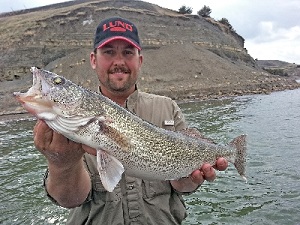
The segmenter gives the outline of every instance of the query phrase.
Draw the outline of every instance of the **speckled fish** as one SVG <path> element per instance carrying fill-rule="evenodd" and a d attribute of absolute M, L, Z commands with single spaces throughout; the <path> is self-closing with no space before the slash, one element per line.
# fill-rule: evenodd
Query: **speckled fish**
<path fill-rule="evenodd" d="M 111 193 L 121 178 L 121 174 L 125 171 L 128 175 L 149 180 L 173 180 L 188 176 L 195 170 L 200 168 L 202 164 L 207 162 L 213 164 L 217 158 L 222 157 L 233 163 L 239 174 L 246 180 L 245 173 L 246 136 L 242 135 L 236 138 L 226 146 L 216 145 L 195 137 L 190 136 L 183 133 L 169 131 L 155 126 L 143 120 L 99 93 L 93 92 L 75 84 L 63 77 L 48 71 L 32 67 L 31 71 L 33 75 L 33 86 L 25 93 L 15 92 L 14 94 L 18 101 L 22 103 L 25 109 L 40 119 L 44 120 L 53 130 L 76 142 L 84 144 L 97 149 L 97 166 L 103 186 Z"/>

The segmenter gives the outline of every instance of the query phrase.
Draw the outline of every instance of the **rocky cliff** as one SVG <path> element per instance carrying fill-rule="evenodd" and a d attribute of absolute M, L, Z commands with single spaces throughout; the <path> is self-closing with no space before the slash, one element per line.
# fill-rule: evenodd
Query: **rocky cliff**
<path fill-rule="evenodd" d="M 121 16 L 134 22 L 139 29 L 143 49 L 144 63 L 139 80 L 139 87 L 145 91 L 167 95 L 175 99 L 186 98 L 200 98 L 213 96 L 232 95 L 247 93 L 258 93 L 299 87 L 297 83 L 285 77 L 274 76 L 262 70 L 254 59 L 249 55 L 244 47 L 244 39 L 239 35 L 224 25 L 211 18 L 205 18 L 194 15 L 186 15 L 145 2 L 132 0 L 94 1 L 81 1 L 68 2 L 49 6 L 0 15 L 0 89 L 0 102 L 5 108 L 4 114 L 18 110 L 18 106 L 11 96 L 12 91 L 24 90 L 31 86 L 31 77 L 29 70 L 31 66 L 42 67 L 65 76 L 77 83 L 92 89 L 97 86 L 97 79 L 89 64 L 89 54 L 92 49 L 93 38 L 96 27 L 100 20 L 112 16 Z"/>

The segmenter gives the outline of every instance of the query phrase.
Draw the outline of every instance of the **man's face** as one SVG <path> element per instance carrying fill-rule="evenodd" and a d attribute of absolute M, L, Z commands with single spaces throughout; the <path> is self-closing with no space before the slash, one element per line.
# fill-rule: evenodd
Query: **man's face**
<path fill-rule="evenodd" d="M 97 53 L 91 53 L 91 66 L 96 72 L 100 81 L 101 89 L 105 89 L 110 92 L 122 94 L 124 92 L 128 92 L 134 90 L 138 75 L 139 70 L 140 70 L 143 58 L 135 47 L 129 43 L 123 40 L 115 40 L 110 42 L 101 48 L 97 49 Z"/>

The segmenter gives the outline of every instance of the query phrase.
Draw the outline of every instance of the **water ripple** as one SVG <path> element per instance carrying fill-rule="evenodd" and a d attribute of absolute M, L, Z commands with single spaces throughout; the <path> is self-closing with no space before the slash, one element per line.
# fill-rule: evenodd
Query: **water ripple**
<path fill-rule="evenodd" d="M 221 143 L 225 143 L 242 133 L 247 134 L 248 145 L 247 170 L 248 184 L 241 179 L 231 164 L 226 171 L 218 172 L 216 182 L 206 183 L 195 193 L 185 197 L 189 215 L 183 224 L 189 225 L 198 224 L 247 224 L 282 225 L 299 224 L 300 194 L 299 148 L 300 144 L 300 90 L 281 92 L 265 95 L 249 96 L 181 105 L 183 111 L 191 125 L 198 128 L 207 136 Z M 0 219 L 0 224 L 64 224 L 69 210 L 55 206 L 46 198 L 42 185 L 43 174 L 46 168 L 45 158 L 33 147 L 32 130 L 35 122 L 30 120 L 0 122 L 0 170 L 1 174 L 0 185 L 0 208 L 1 212 Z"/>

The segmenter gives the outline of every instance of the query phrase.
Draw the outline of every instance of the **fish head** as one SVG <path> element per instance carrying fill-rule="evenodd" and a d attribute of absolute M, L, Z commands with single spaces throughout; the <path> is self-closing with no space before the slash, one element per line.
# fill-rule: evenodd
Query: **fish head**
<path fill-rule="evenodd" d="M 33 84 L 31 88 L 25 93 L 18 92 L 14 92 L 14 95 L 27 111 L 34 115 L 38 118 L 46 120 L 53 120 L 56 116 L 62 116 L 67 117 L 72 115 L 76 109 L 82 97 L 82 91 L 77 89 L 81 88 L 63 77 L 51 72 L 34 67 L 32 67 L 31 70 L 33 77 Z"/>

